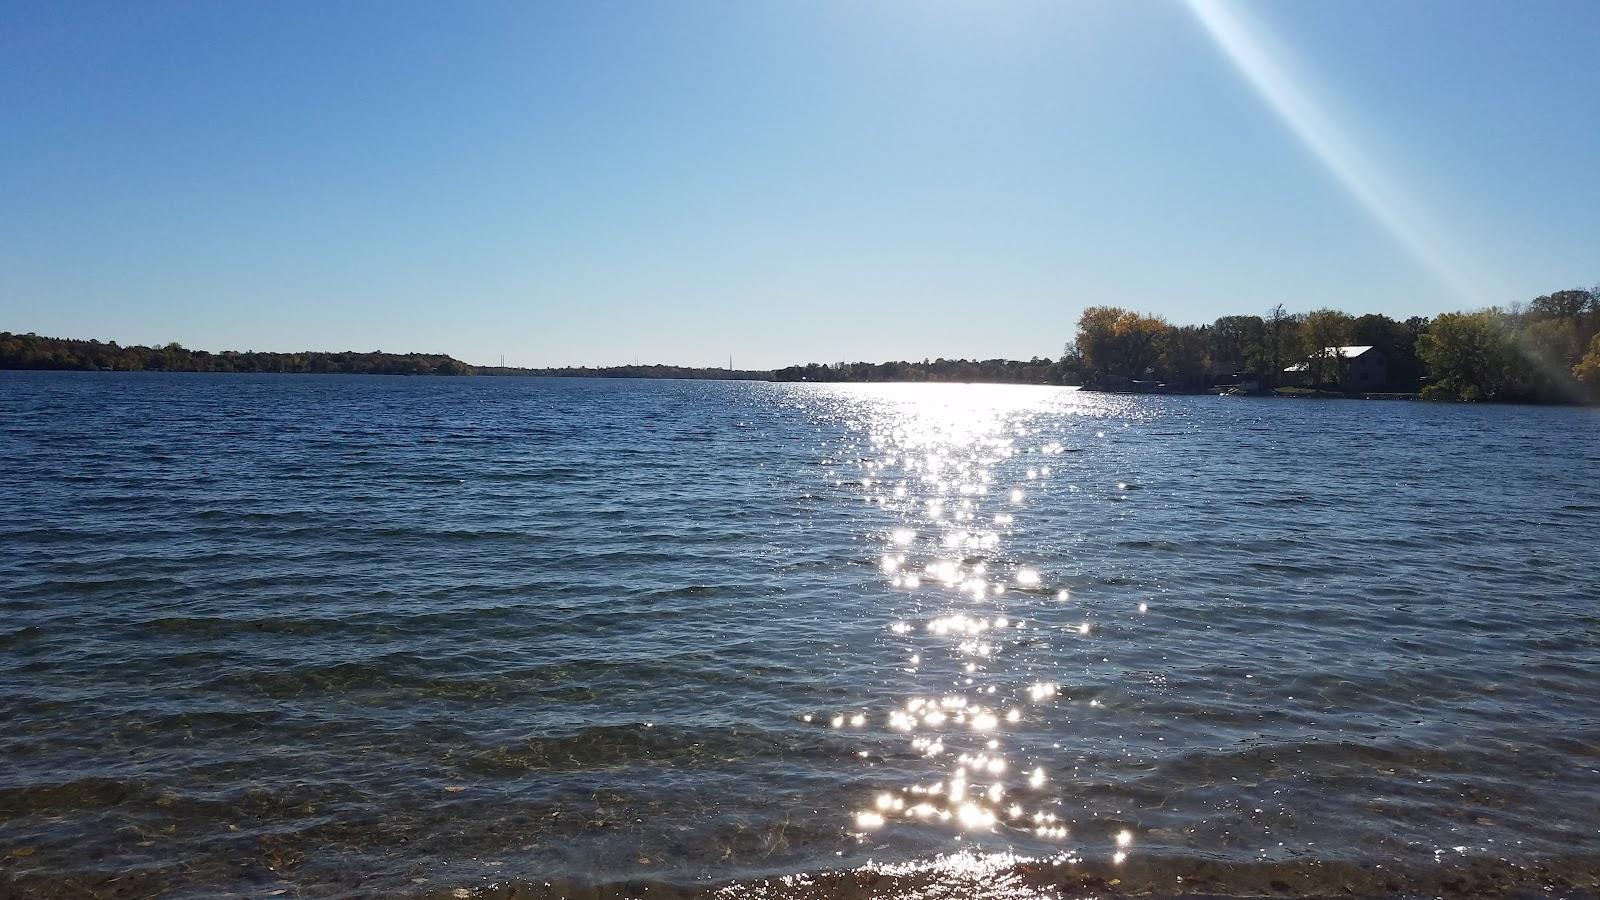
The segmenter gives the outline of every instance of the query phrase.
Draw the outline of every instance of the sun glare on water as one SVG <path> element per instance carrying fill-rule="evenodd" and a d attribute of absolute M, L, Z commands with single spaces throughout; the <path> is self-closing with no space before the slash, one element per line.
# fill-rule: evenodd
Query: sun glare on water
<path fill-rule="evenodd" d="M 1088 699 L 1074 696 L 1070 683 L 1012 664 L 1009 657 L 1020 642 L 1076 642 L 1082 653 L 1096 652 L 1089 624 L 1078 621 L 1046 625 L 1035 614 L 1061 615 L 1068 590 L 1057 581 L 1066 561 L 1027 557 L 1028 518 L 1051 497 L 1055 483 L 1072 474 L 1060 436 L 1043 425 L 1076 415 L 1095 416 L 1106 399 L 1065 390 L 1008 386 L 897 385 L 835 389 L 855 412 L 854 425 L 864 439 L 857 460 L 859 490 L 885 517 L 876 569 L 897 600 L 885 626 L 903 670 L 916 676 L 927 690 L 866 714 L 839 710 L 834 726 L 890 735 L 919 756 L 926 773 L 922 779 L 879 787 L 851 817 L 848 829 L 862 835 L 891 831 L 900 825 L 949 829 L 950 837 L 987 835 L 1063 849 L 1072 836 L 1062 802 L 1073 786 L 1054 775 L 1056 757 L 1042 740 L 1045 725 Z M 1110 857 L 1125 858 L 1132 837 L 1090 828 Z"/>

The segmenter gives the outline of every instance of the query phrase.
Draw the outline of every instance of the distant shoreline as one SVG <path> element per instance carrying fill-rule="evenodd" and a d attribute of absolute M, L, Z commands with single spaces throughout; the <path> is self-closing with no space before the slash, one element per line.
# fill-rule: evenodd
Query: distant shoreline
<path fill-rule="evenodd" d="M 415 372 L 321 371 L 230 370 L 168 369 L 108 369 L 0 366 L 0 372 L 69 373 L 89 375 L 110 374 L 237 375 L 268 375 L 292 377 L 313 375 L 363 377 L 416 377 L 462 379 L 483 378 L 586 378 L 616 380 L 693 380 L 716 381 L 772 381 L 765 373 L 749 374 L 737 371 L 721 375 L 644 375 L 572 370 L 550 371 L 482 372 L 450 373 Z"/>
<path fill-rule="evenodd" d="M 0 367 L 0 371 L 49 372 L 70 372 L 84 374 L 212 374 L 239 375 L 312 375 L 413 377 L 490 378 L 584 378 L 622 380 L 760 381 L 767 383 L 822 384 L 882 384 L 1007 385 L 1068 388 L 1090 393 L 1124 396 L 1230 396 L 1250 398 L 1335 399 L 1417 401 L 1421 399 L 1417 393 L 1344 393 L 1319 390 L 1281 389 L 1273 392 L 1183 391 L 1129 391 L 1086 387 L 1079 385 L 977 380 L 877 379 L 869 381 L 796 381 L 772 378 L 770 373 L 738 370 L 706 375 L 643 375 L 603 370 L 566 369 L 554 370 L 483 371 L 452 375 L 425 373 L 265 371 L 213 371 L 182 369 L 145 369 L 141 370 L 37 368 Z"/>
<path fill-rule="evenodd" d="M 876 364 L 799 365 L 773 370 L 747 370 L 655 364 L 594 367 L 545 367 L 475 366 L 445 354 L 341 351 L 261 352 L 192 350 L 173 343 L 158 347 L 0 332 L 0 370 L 165 372 L 263 374 L 415 375 L 505 377 L 572 377 L 832 383 L 845 382 L 901 382 L 1063 384 L 1065 372 L 1058 361 L 1035 358 L 1029 361 L 944 359 Z"/>
<path fill-rule="evenodd" d="M 221 370 L 177 369 L 109 369 L 0 366 L 0 372 L 54 372 L 83 374 L 270 375 L 296 376 L 321 375 L 368 377 L 525 378 L 583 378 L 619 380 L 759 381 L 764 383 L 823 384 L 994 384 L 1081 389 L 1076 385 L 990 380 L 896 379 L 876 379 L 868 381 L 827 381 L 789 380 L 774 378 L 770 372 L 743 370 L 722 370 L 716 374 L 638 374 L 607 369 L 563 369 L 553 370 L 475 371 L 463 373 L 331 371 Z M 665 370 L 675 367 L 661 366 Z"/>
<path fill-rule="evenodd" d="M 65 371 L 151 371 L 205 373 L 484 376 L 615 377 L 737 380 L 768 380 L 773 371 L 661 365 L 540 368 L 475 366 L 445 354 L 338 351 L 265 352 L 192 350 L 175 343 L 155 347 L 4 332 L 0 332 L 0 370 Z"/>
<path fill-rule="evenodd" d="M 1170 385 L 1152 383 L 1113 388 L 1072 384 L 1077 378 L 1067 360 L 941 359 L 912 362 L 810 364 L 773 370 L 740 370 L 655 364 L 596 367 L 543 368 L 472 365 L 445 354 L 305 351 L 297 353 L 191 350 L 174 343 L 160 347 L 122 346 L 116 343 L 0 332 L 0 371 L 163 372 L 205 374 L 425 375 L 451 377 L 528 377 L 722 381 L 829 384 L 860 383 L 1024 384 L 1078 388 L 1089 392 L 1124 395 L 1227 395 L 1300 399 L 1433 400 L 1416 392 L 1348 392 L 1315 388 L 1281 387 L 1274 390 L 1246 392 L 1220 386 L 1175 388 Z"/>

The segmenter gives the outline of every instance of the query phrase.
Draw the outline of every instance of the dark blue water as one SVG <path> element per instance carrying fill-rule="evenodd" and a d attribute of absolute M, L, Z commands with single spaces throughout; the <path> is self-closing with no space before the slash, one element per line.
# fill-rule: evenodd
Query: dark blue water
<path fill-rule="evenodd" d="M 48 896 L 719 895 L 1050 896 L 1058 892 L 1459 894 L 1593 891 L 1600 861 L 1600 415 L 1580 409 L 1089 395 L 1052 387 L 824 386 L 642 381 L 0 373 L 0 893 Z"/>

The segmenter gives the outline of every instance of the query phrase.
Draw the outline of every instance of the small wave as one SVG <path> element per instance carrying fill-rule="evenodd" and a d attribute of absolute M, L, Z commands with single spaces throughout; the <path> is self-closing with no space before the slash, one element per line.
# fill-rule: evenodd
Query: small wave
<path fill-rule="evenodd" d="M 1156 550 L 1172 552 L 1181 551 L 1183 546 L 1169 541 L 1151 540 L 1127 540 L 1117 542 L 1116 546 L 1126 549 L 1139 550 Z"/>
<path fill-rule="evenodd" d="M 352 625 L 347 620 L 331 618 L 248 617 L 244 618 L 189 616 L 170 616 L 136 622 L 135 627 L 157 632 L 214 637 L 245 633 L 311 636 L 327 633 L 348 631 Z"/>
<path fill-rule="evenodd" d="M 855 757 L 859 745 L 822 730 L 772 730 L 755 727 L 716 726 L 690 729 L 678 726 L 635 723 L 587 727 L 568 734 L 534 738 L 518 743 L 457 752 L 451 755 L 461 769 L 476 775 L 502 775 L 536 771 L 571 771 L 592 772 L 620 766 L 642 765 L 673 768 L 722 767 L 734 761 L 761 758 L 840 760 Z"/>
<path fill-rule="evenodd" d="M 30 625 L 8 631 L 0 634 L 0 650 L 11 650 L 39 639 L 45 635 L 45 629 L 35 625 Z"/>

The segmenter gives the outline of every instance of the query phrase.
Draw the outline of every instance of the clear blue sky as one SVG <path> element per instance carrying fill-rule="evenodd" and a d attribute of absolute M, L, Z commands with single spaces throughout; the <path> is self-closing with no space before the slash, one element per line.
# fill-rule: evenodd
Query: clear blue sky
<path fill-rule="evenodd" d="M 803 360 L 1056 355 L 1084 305 L 1122 304 L 1190 323 L 1282 304 L 1413 315 L 1516 300 L 1600 280 L 1600 2 L 1433 0 L 1247 4 L 1214 2 L 633 2 L 0 2 L 0 329 L 208 348 L 435 350 L 480 362 L 550 365 L 649 361 L 765 367 Z"/>

